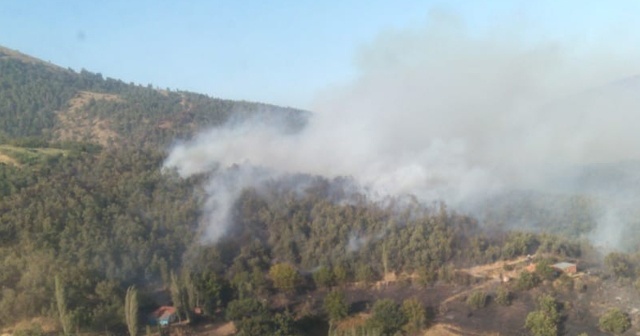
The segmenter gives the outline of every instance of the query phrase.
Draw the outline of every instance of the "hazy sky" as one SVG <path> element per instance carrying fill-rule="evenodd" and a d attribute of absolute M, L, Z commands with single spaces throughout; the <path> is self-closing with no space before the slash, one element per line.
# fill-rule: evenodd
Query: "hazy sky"
<path fill-rule="evenodd" d="M 424 29 L 434 12 L 460 21 L 473 35 L 507 34 L 516 28 L 519 39 L 534 43 L 539 40 L 570 41 L 575 48 L 594 48 L 593 44 L 605 41 L 616 45 L 618 50 L 625 45 L 632 47 L 639 45 L 636 35 L 640 32 L 640 1 L 374 1 L 307 1 L 301 0 L 279 1 L 86 1 L 2 0 L 0 4 L 0 44 L 76 70 L 83 68 L 125 81 L 200 92 L 216 97 L 257 101 L 312 109 L 316 94 L 353 81 L 360 73 L 358 55 L 383 34 Z"/>

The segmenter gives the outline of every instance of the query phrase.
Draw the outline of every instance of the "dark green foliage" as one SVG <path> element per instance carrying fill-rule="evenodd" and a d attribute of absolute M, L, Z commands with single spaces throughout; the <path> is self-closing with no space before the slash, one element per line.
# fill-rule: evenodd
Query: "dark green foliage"
<path fill-rule="evenodd" d="M 538 299 L 538 308 L 536 311 L 529 313 L 526 320 L 525 327 L 530 330 L 534 336 L 557 336 L 559 332 L 560 315 L 558 311 L 558 304 L 552 296 L 544 295 Z"/>
<path fill-rule="evenodd" d="M 403 329 L 407 334 L 412 335 L 416 335 L 423 329 L 428 326 L 428 319 L 426 311 L 423 305 L 416 299 L 408 299 L 403 302 L 402 307 L 402 311 L 406 318 L 407 322 L 403 327 Z"/>
<path fill-rule="evenodd" d="M 617 308 L 610 308 L 604 315 L 600 317 L 599 322 L 599 326 L 603 331 L 613 333 L 617 335 L 623 333 L 631 327 L 631 322 L 629 316 Z"/>
<path fill-rule="evenodd" d="M 539 277 L 536 273 L 531 273 L 526 271 L 522 271 L 524 272 L 521 272 L 516 284 L 517 289 L 522 290 L 528 290 L 533 288 L 537 286 L 540 282 L 541 281 Z"/>
<path fill-rule="evenodd" d="M 197 306 L 211 317 L 221 308 L 244 335 L 291 335 L 292 317 L 285 312 L 274 317 L 261 301 L 271 294 L 269 275 L 277 288 L 286 291 L 304 290 L 303 274 L 323 264 L 312 277 L 317 287 L 341 286 L 355 280 L 371 284 L 385 271 L 420 273 L 420 282 L 458 281 L 454 270 L 459 264 L 479 263 L 531 253 L 538 249 L 572 256 L 580 252 L 576 245 L 549 235 L 535 235 L 530 233 L 484 234 L 473 218 L 448 210 L 443 203 L 422 204 L 412 197 L 390 197 L 379 202 L 369 201 L 366 195 L 355 192 L 354 181 L 348 178 L 329 179 L 305 175 L 282 176 L 258 188 L 244 190 L 232 210 L 232 230 L 215 247 L 198 244 L 207 215 L 202 213 L 203 185 L 209 176 L 201 175 L 186 179 L 161 169 L 167 147 L 177 139 L 188 139 L 204 128 L 220 127 L 231 120 L 241 121 L 250 117 L 266 123 L 282 124 L 282 131 L 292 133 L 303 127 L 309 114 L 298 110 L 277 108 L 269 105 L 216 99 L 187 92 L 158 91 L 150 87 L 128 84 L 83 70 L 79 73 L 40 63 L 28 63 L 0 55 L 0 150 L 21 165 L 0 163 L 0 327 L 43 315 L 56 316 L 59 309 L 78 332 L 121 333 L 125 332 L 125 290 L 134 284 L 140 291 L 142 312 L 142 293 L 149 289 L 170 292 L 184 319 Z M 405 325 L 412 332 L 424 325 L 422 306 L 411 300 L 402 307 L 385 299 L 374 305 L 372 323 L 360 331 L 393 334 Z M 331 291 L 326 299 L 335 298 L 330 319 L 345 318 L 349 308 L 343 295 Z M 100 140 L 85 126 L 100 123 L 116 136 L 110 140 Z M 522 287 L 531 288 L 538 283 L 530 277 Z M 89 97 L 77 106 L 70 106 L 75 98 Z M 589 203 L 576 200 L 576 208 L 589 207 Z M 71 126 L 61 122 L 67 112 Z M 64 131 L 74 131 L 75 136 L 63 136 Z"/>
<path fill-rule="evenodd" d="M 401 330 L 408 320 L 399 305 L 393 301 L 388 299 L 385 299 L 376 301 L 371 310 L 371 316 L 367 323 L 367 325 L 379 330 L 380 330 L 382 335 L 392 335 Z"/>
<path fill-rule="evenodd" d="M 349 310 L 349 306 L 344 295 L 341 291 L 333 290 L 326 295 L 324 299 L 324 309 L 330 321 L 338 321 L 343 319 L 348 316 Z"/>
<path fill-rule="evenodd" d="M 234 322 L 238 330 L 240 335 L 268 335 L 273 333 L 275 326 L 267 307 L 256 299 L 250 298 L 248 299 L 235 300 L 230 302 L 225 312 L 226 319 Z"/>
<path fill-rule="evenodd" d="M 313 278 L 316 285 L 318 287 L 324 288 L 332 286 L 334 283 L 334 275 L 332 271 L 328 268 L 324 266 L 323 266 L 316 270 L 313 274 Z"/>
<path fill-rule="evenodd" d="M 487 294 L 483 291 L 473 291 L 467 298 L 466 302 L 469 307 L 473 309 L 478 309 L 483 308 L 486 306 L 488 298 Z"/>
<path fill-rule="evenodd" d="M 357 267 L 356 272 L 356 281 L 367 283 L 369 283 L 375 281 L 377 277 L 373 270 L 371 266 L 367 264 L 362 264 Z"/>
<path fill-rule="evenodd" d="M 301 334 L 297 329 L 295 325 L 295 321 L 293 316 L 288 310 L 282 313 L 276 313 L 273 319 L 274 326 L 275 330 L 273 336 L 296 336 Z"/>
<path fill-rule="evenodd" d="M 350 280 L 349 273 L 349 271 L 345 265 L 339 265 L 335 267 L 334 267 L 333 271 L 334 275 L 333 277 L 337 283 L 338 284 L 344 284 Z"/>
<path fill-rule="evenodd" d="M 79 73 L 36 62 L 24 62 L 18 58 L 0 56 L 0 138 L 23 138 L 42 143 L 56 139 L 61 129 L 66 128 L 58 114 L 69 109 L 77 109 L 73 119 L 107 120 L 110 129 L 119 135 L 120 143 L 150 148 L 169 145 L 177 138 L 187 138 L 203 128 L 222 125 L 232 118 L 240 120 L 250 117 L 260 118 L 265 122 L 282 122 L 284 131 L 294 132 L 305 124 L 308 113 L 298 110 L 262 104 L 216 99 L 199 94 L 183 92 L 160 91 L 151 87 L 129 84 L 83 70 Z M 84 96 L 86 101 L 80 106 L 69 106 L 72 99 Z M 102 99 L 92 93 L 108 94 L 116 98 Z M 84 135 L 78 140 L 93 142 L 95 138 Z"/>
<path fill-rule="evenodd" d="M 545 258 L 540 260 L 536 263 L 536 267 L 535 272 L 541 279 L 551 280 L 555 279 L 557 275 L 557 271 L 555 270 L 551 267 L 554 263 L 554 261 L 550 259 Z"/>
<path fill-rule="evenodd" d="M 271 278 L 275 287 L 280 290 L 284 291 L 289 292 L 293 291 L 300 282 L 301 278 L 299 274 L 295 268 L 291 265 L 287 263 L 280 263 L 272 266 L 269 271 L 269 275 Z"/>
<path fill-rule="evenodd" d="M 161 153 L 122 149 L 118 151 L 106 150 L 97 154 L 79 153 L 74 156 L 65 156 L 56 161 L 42 162 L 32 167 L 13 168 L 0 164 L 0 184 L 5 186 L 5 193 L 1 196 L 0 254 L 5 257 L 0 265 L 0 285 L 4 289 L 0 299 L 0 307 L 13 307 L 0 313 L 0 324 L 9 324 L 20 319 L 37 316 L 42 313 L 41 307 L 49 307 L 55 303 L 53 274 L 59 273 L 64 284 L 68 314 L 80 328 L 96 328 L 103 331 L 121 327 L 124 323 L 121 312 L 124 288 L 123 284 L 161 279 L 161 264 L 178 265 L 187 245 L 191 244 L 199 206 L 193 194 L 191 182 L 181 180 L 174 176 L 161 174 L 158 170 L 162 160 Z"/>
<path fill-rule="evenodd" d="M 535 253 L 540 241 L 536 240 L 536 236 L 530 233 L 515 232 L 515 233 L 510 234 L 502 249 L 502 254 L 503 258 L 509 259 L 524 255 L 531 254 Z"/>
<path fill-rule="evenodd" d="M 512 294 L 506 286 L 501 286 L 496 290 L 495 301 L 499 304 L 505 306 L 509 306 L 511 303 L 513 294 Z"/>

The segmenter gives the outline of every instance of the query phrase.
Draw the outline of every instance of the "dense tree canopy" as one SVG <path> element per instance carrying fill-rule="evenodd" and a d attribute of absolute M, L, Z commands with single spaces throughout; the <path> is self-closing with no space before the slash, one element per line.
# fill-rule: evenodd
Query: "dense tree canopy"
<path fill-rule="evenodd" d="M 282 175 L 261 185 L 244 189 L 232 207 L 230 231 L 216 244 L 204 244 L 200 238 L 207 223 L 202 186 L 212 173 L 182 179 L 176 172 L 162 168 L 168 146 L 178 139 L 190 138 L 203 128 L 220 127 L 227 121 L 257 118 L 259 122 L 276 122 L 292 133 L 305 125 L 307 112 L 261 104 L 215 99 L 202 95 L 129 84 L 83 70 L 79 73 L 40 62 L 28 62 L 9 56 L 0 47 L 0 327 L 43 316 L 66 322 L 65 329 L 123 334 L 132 323 L 133 309 L 146 313 L 165 303 L 179 308 L 180 318 L 191 318 L 196 307 L 202 314 L 232 320 L 244 335 L 296 335 L 289 311 L 272 312 L 266 304 L 271 294 L 313 288 L 328 292 L 323 305 L 331 321 L 347 317 L 349 305 L 342 291 L 324 289 L 357 281 L 371 283 L 390 273 L 418 274 L 422 283 L 456 282 L 454 267 L 497 261 L 540 251 L 576 257 L 581 253 L 580 245 L 555 235 L 482 229 L 475 218 L 452 210 L 442 202 L 422 203 L 409 195 L 372 198 L 348 177 L 327 178 L 298 174 Z M 372 307 L 371 329 L 390 334 L 403 330 L 413 334 L 428 323 L 424 308 L 416 299 L 400 303 L 381 299 Z M 593 222 L 579 210 L 592 207 L 587 199 L 572 199 L 571 230 L 583 232 Z M 607 259 L 614 275 L 629 273 L 624 258 L 612 256 Z M 494 224 L 504 220 L 504 214 L 496 211 L 485 216 Z M 537 275 L 532 275 L 523 286 L 530 288 L 538 284 Z M 531 207 L 523 207 L 522 213 L 533 211 Z"/>

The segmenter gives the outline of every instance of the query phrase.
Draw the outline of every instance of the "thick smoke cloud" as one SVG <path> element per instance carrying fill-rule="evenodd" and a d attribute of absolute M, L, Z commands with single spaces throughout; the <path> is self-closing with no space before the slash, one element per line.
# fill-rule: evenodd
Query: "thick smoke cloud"
<path fill-rule="evenodd" d="M 375 195 L 414 194 L 424 201 L 443 200 L 455 207 L 508 190 L 517 189 L 559 190 L 571 192 L 578 187 L 569 182 L 557 183 L 559 178 L 570 175 L 581 166 L 597 163 L 613 163 L 640 159 L 640 132 L 636 131 L 640 120 L 640 79 L 614 82 L 640 72 L 639 58 L 625 51 L 589 49 L 561 42 L 528 43 L 517 37 L 517 33 L 480 37 L 469 34 L 458 24 L 435 22 L 420 31 L 387 32 L 362 50 L 357 58 L 360 75 L 354 82 L 322 92 L 315 103 L 314 113 L 305 129 L 297 134 L 283 133 L 279 127 L 251 121 L 213 129 L 174 147 L 166 162 L 167 166 L 174 167 L 184 176 L 237 165 L 264 167 L 272 172 L 317 174 L 329 177 L 351 176 Z M 226 207 L 239 188 L 257 182 L 250 173 L 234 183 L 219 175 L 210 181 L 208 209 L 214 212 Z M 210 216 L 209 241 L 216 241 L 223 235 L 227 221 L 224 214 Z M 602 223 L 616 221 L 615 213 L 608 212 Z"/>

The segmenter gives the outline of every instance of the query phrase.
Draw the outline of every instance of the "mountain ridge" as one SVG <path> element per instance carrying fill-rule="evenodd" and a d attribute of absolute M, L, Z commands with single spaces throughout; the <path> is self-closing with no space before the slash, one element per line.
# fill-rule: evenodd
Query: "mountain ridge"
<path fill-rule="evenodd" d="M 281 107 L 265 103 L 229 100 L 186 91 L 171 91 L 125 82 L 85 70 L 76 72 L 5 47 L 0 47 L 0 107 L 0 137 L 8 138 L 38 137 L 50 142 L 78 141 L 95 143 L 104 146 L 121 145 L 166 146 L 176 139 L 190 137 L 204 129 L 221 125 L 233 118 L 240 119 L 258 115 L 265 116 L 269 119 L 280 118 L 291 127 L 300 128 L 305 122 L 310 112 L 288 107 Z"/>

